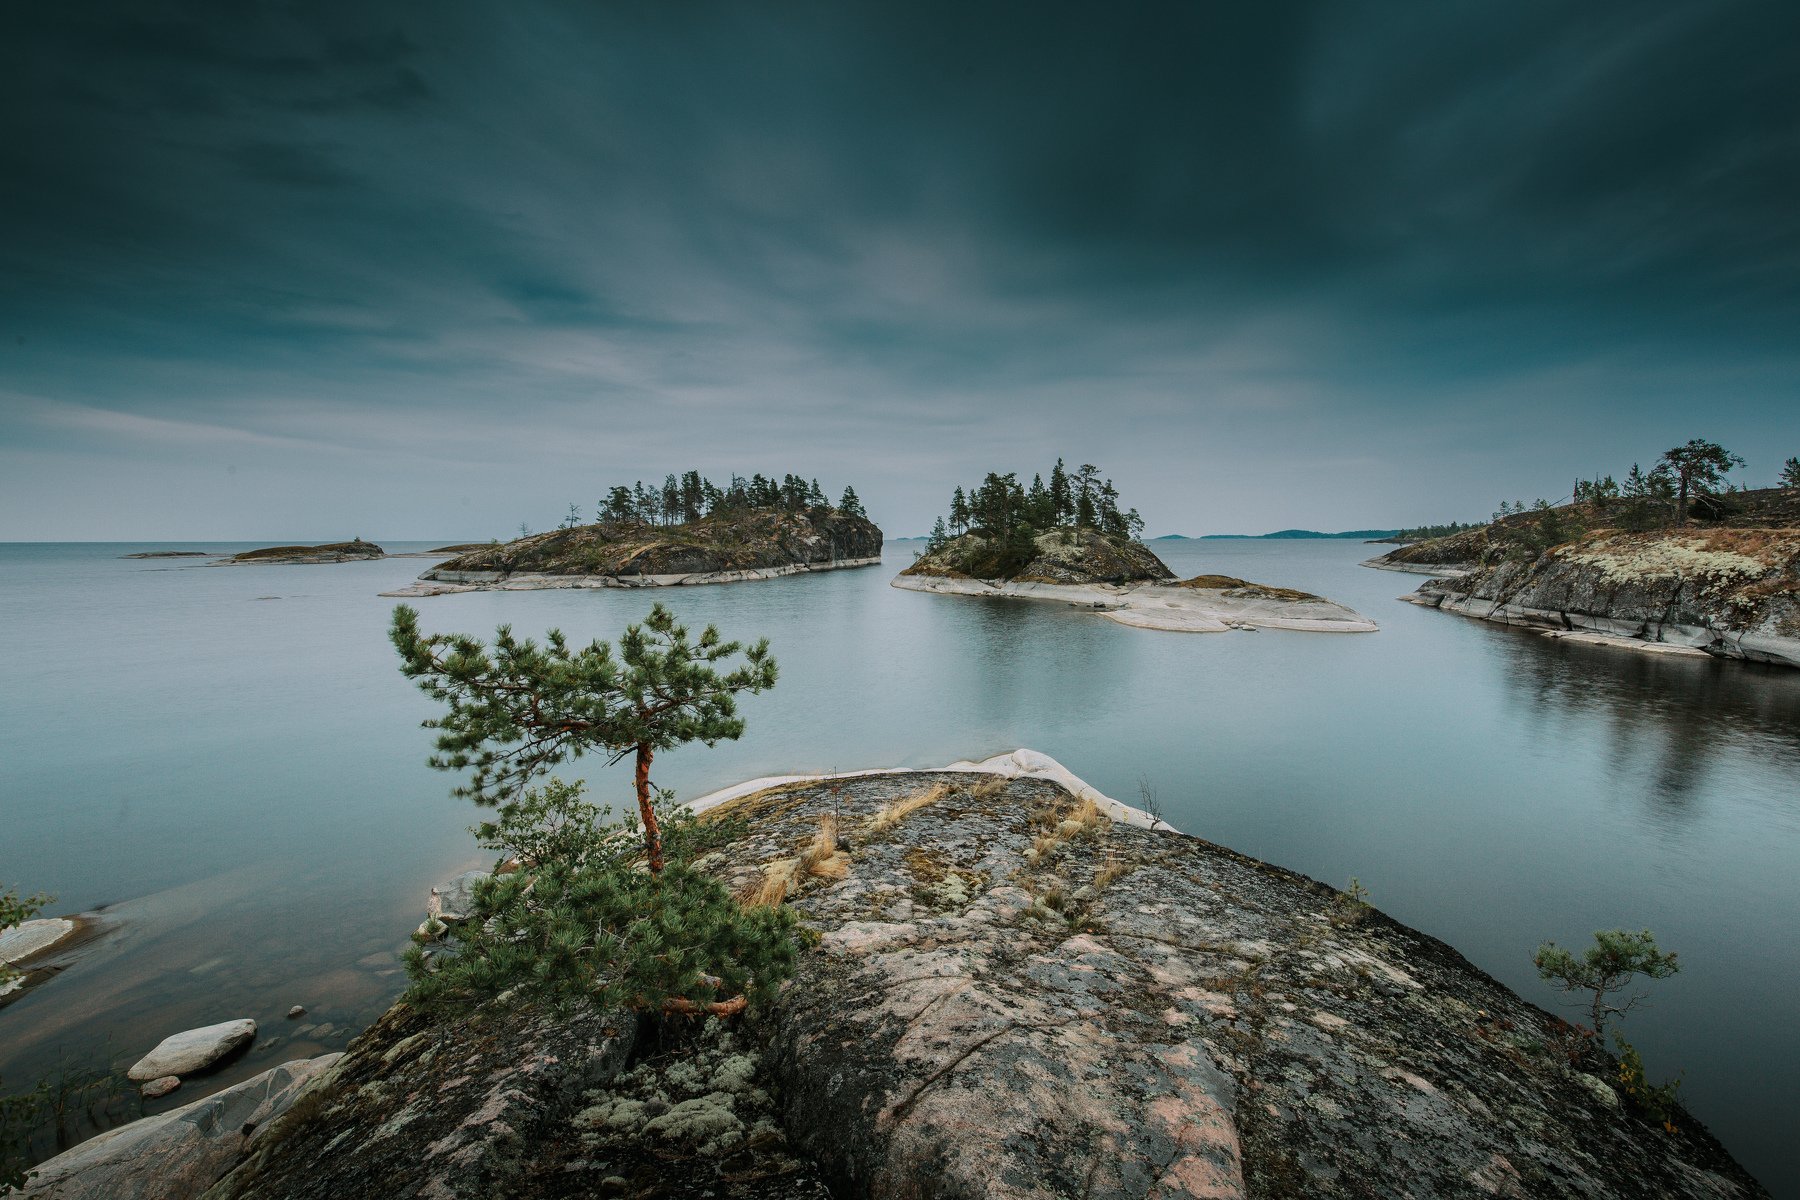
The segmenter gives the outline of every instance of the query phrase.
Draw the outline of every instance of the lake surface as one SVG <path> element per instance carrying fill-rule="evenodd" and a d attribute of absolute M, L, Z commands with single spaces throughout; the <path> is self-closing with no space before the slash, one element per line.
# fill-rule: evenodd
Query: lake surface
<path fill-rule="evenodd" d="M 884 567 L 689 590 L 475 593 L 414 601 L 428 629 L 491 635 L 495 624 L 611 639 L 660 598 L 692 624 L 716 623 L 728 637 L 769 636 L 782 673 L 776 690 L 743 703 L 749 728 L 741 743 L 677 750 L 657 761 L 656 781 L 689 796 L 756 775 L 891 765 L 934 766 L 1026 746 L 1051 754 L 1102 791 L 1135 804 L 1143 781 L 1178 828 L 1341 886 L 1358 876 L 1377 907 L 1449 943 L 1529 999 L 1563 1012 L 1529 963 L 1539 941 L 1582 944 L 1596 928 L 1651 928 L 1683 965 L 1625 1025 L 1656 1079 L 1685 1070 L 1684 1102 L 1778 1195 L 1800 1194 L 1793 1133 L 1800 983 L 1800 672 L 1577 646 L 1396 602 L 1421 579 L 1355 566 L 1378 548 L 1351 541 L 1155 542 L 1178 573 L 1217 572 L 1314 591 L 1353 606 L 1383 624 L 1380 634 L 1177 634 L 1137 630 L 1052 604 L 923 595 L 887 587 L 918 543 L 890 543 Z M 466 829 L 476 816 L 425 763 L 431 704 L 400 676 L 385 630 L 394 601 L 377 597 L 430 565 L 419 558 L 317 566 L 209 567 L 117 556 L 155 548 L 236 551 L 250 546 L 0 545 L 0 883 L 56 894 L 55 914 L 103 907 L 110 924 L 67 971 L 0 1012 L 0 1074 L 9 1089 L 73 1064 L 127 1065 L 170 1031 L 246 1015 L 264 1030 L 250 1055 L 162 1102 L 165 1108 L 294 1056 L 339 1048 L 403 989 L 396 961 L 434 883 L 481 860 Z M 603 800 L 629 803 L 629 774 L 578 762 Z"/>

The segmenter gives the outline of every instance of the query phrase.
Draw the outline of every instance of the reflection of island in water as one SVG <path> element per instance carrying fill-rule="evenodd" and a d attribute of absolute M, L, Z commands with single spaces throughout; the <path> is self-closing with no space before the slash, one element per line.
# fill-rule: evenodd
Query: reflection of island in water
<path fill-rule="evenodd" d="M 1555 732 L 1541 724 L 1545 718 L 1565 719 L 1586 714 L 1603 716 L 1612 735 L 1608 753 L 1611 776 L 1619 782 L 1638 780 L 1658 803 L 1660 819 L 1686 820 L 1686 803 L 1712 771 L 1746 755 L 1800 774 L 1800 676 L 1788 669 L 1737 662 L 1623 653 L 1610 648 L 1573 644 L 1513 630 L 1507 637 L 1517 645 L 1503 674 L 1506 692 L 1549 737 Z M 1800 811 L 1800 796 L 1790 802 Z"/>

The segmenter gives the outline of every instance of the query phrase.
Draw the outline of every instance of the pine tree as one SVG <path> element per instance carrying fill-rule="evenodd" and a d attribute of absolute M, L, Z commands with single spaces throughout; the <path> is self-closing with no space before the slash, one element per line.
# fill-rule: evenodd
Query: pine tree
<path fill-rule="evenodd" d="M 1066 523 L 1074 517 L 1074 510 L 1070 484 L 1063 460 L 1059 457 L 1052 471 L 1049 486 L 1050 496 L 1055 523 L 1060 524 Z"/>
<path fill-rule="evenodd" d="M 1744 466 L 1744 460 L 1715 443 L 1697 438 L 1663 453 L 1658 463 L 1673 475 L 1676 486 L 1677 515 L 1679 524 L 1686 524 L 1688 500 L 1691 492 L 1704 493 L 1718 485 L 1732 468 Z"/>
<path fill-rule="evenodd" d="M 1800 487 L 1800 457 L 1789 457 L 1785 461 L 1779 480 L 1780 486 L 1789 488 Z"/>
<path fill-rule="evenodd" d="M 839 504 L 839 509 L 847 515 L 854 517 L 866 517 L 866 513 L 853 487 L 846 485 Z"/>
<path fill-rule="evenodd" d="M 959 535 L 968 528 L 971 518 L 968 501 L 960 484 L 954 490 L 949 513 L 949 528 L 952 533 Z"/>
<path fill-rule="evenodd" d="M 601 640 L 573 652 L 560 630 L 550 629 L 543 645 L 515 638 L 509 626 L 500 626 L 491 649 L 465 634 L 422 634 L 414 608 L 396 607 L 389 636 L 402 658 L 402 672 L 449 711 L 425 724 L 440 731 L 430 766 L 473 772 L 453 793 L 485 806 L 517 798 L 536 776 L 588 752 L 605 752 L 612 762 L 635 756 L 634 789 L 651 873 L 661 871 L 664 856 L 649 774 L 655 753 L 695 741 L 708 745 L 740 737 L 745 723 L 736 713 L 735 695 L 773 687 L 778 671 L 765 639 L 748 648 L 724 640 L 708 625 L 696 642 L 659 602 L 642 625 L 629 625 L 619 640 L 618 656 Z M 722 675 L 716 666 L 742 652 L 743 662 Z"/>

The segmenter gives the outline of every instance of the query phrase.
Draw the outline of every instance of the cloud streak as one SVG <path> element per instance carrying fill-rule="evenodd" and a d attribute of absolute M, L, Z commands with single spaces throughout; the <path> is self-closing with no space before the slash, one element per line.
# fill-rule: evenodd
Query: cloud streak
<path fill-rule="evenodd" d="M 1120 14 L 1054 5 L 642 9 L 540 2 L 402 10 L 326 4 L 297 16 L 232 5 L 67 6 L 9 13 L 0 48 L 0 176 L 28 183 L 0 193 L 0 426 L 11 450 L 0 537 L 117 536 L 58 514 L 112 509 L 67 503 L 82 488 L 106 497 L 130 480 L 71 467 L 136 438 L 143 472 L 187 470 L 233 430 L 258 454 L 311 456 L 279 474 L 315 491 L 319 524 L 457 537 L 543 523 L 611 481 L 695 467 L 841 473 L 896 533 L 926 527 L 948 485 L 990 467 L 1029 469 L 1060 454 L 1102 460 L 1157 531 L 1470 518 L 1503 496 L 1562 489 L 1573 472 L 1620 467 L 1698 433 L 1737 443 L 1765 476 L 1799 446 L 1800 114 L 1788 68 L 1800 53 L 1800 9 L 1749 3 L 1600 6 L 1445 4 L 1404 18 L 1382 5 L 1154 6 Z M 137 530 L 248 536 L 292 506 L 233 505 L 229 525 L 203 499 L 134 513 Z M 433 491 L 467 495 L 448 528 Z"/>

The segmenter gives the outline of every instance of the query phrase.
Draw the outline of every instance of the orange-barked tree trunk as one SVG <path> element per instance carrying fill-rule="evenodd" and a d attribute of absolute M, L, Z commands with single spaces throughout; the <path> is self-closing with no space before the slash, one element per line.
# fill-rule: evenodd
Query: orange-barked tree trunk
<path fill-rule="evenodd" d="M 634 781 L 640 818 L 643 823 L 649 870 L 654 874 L 660 873 L 664 864 L 660 829 L 651 802 L 649 772 L 653 756 L 651 744 L 640 742 L 636 748 L 635 773 Z"/>

